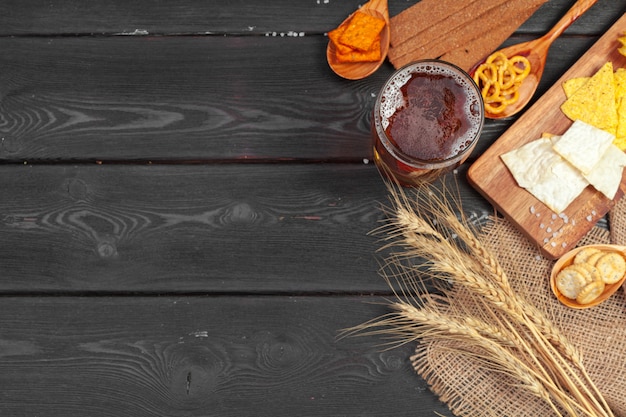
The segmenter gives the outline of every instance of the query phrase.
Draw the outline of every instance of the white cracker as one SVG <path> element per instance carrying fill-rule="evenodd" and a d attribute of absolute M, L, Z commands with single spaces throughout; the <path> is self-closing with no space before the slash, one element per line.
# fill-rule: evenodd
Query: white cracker
<path fill-rule="evenodd" d="M 594 166 L 600 161 L 604 154 L 615 138 L 612 134 L 597 128 L 577 119 L 553 146 L 554 150 L 584 174 L 590 173 Z"/>
<path fill-rule="evenodd" d="M 589 183 L 577 170 L 554 151 L 552 139 L 542 138 L 525 144 L 521 147 L 501 155 L 501 158 L 519 185 L 527 190 L 556 213 L 562 213 Z"/>
<path fill-rule="evenodd" d="M 623 169 L 626 165 L 626 154 L 614 145 L 610 145 L 605 152 L 600 162 L 594 166 L 592 170 L 584 176 L 594 187 L 608 198 L 613 199 L 618 189 L 622 179 Z"/>

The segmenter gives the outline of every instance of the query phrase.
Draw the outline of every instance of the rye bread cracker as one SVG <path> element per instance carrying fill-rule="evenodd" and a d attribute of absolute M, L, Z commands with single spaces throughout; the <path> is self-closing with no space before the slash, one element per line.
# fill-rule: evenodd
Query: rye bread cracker
<path fill-rule="evenodd" d="M 455 64 L 467 71 L 478 61 L 496 49 L 547 0 L 516 0 L 512 1 L 474 0 L 470 2 L 455 2 L 463 3 L 464 7 L 457 5 L 449 9 L 446 16 L 443 6 L 451 1 L 442 0 L 439 7 L 434 0 L 423 0 L 392 18 L 391 48 L 388 55 L 391 63 L 398 68 L 418 59 L 439 58 Z M 421 16 L 411 23 L 410 16 Z"/>

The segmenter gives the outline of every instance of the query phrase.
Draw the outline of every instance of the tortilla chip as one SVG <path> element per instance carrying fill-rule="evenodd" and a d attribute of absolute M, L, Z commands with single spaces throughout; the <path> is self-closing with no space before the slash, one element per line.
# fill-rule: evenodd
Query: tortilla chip
<path fill-rule="evenodd" d="M 615 135 L 618 122 L 617 119 L 617 112 L 615 104 L 615 86 L 612 62 L 608 61 L 584 85 L 577 90 L 561 105 L 561 109 L 566 116 L 572 120 L 580 120 Z"/>
<path fill-rule="evenodd" d="M 626 95 L 620 99 L 619 105 L 617 109 L 618 115 L 618 123 L 616 133 L 616 139 L 614 140 L 614 144 L 623 151 L 626 151 Z"/>
<path fill-rule="evenodd" d="M 567 98 L 571 97 L 575 92 L 588 82 L 591 77 L 579 77 L 573 78 L 565 81 L 562 85 L 564 91 Z"/>
<path fill-rule="evenodd" d="M 339 43 L 345 45 L 363 52 L 369 51 L 377 38 L 386 24 L 384 20 L 367 14 L 357 10 L 353 15 L 344 31 L 339 38 Z"/>
<path fill-rule="evenodd" d="M 619 68 L 614 72 L 615 85 L 616 103 L 618 122 L 616 132 L 616 139 L 613 143 L 622 150 L 626 150 L 626 68 Z"/>
<path fill-rule="evenodd" d="M 615 87 L 616 105 L 620 102 L 622 97 L 626 96 L 626 68 L 619 68 L 615 71 L 614 76 Z"/>

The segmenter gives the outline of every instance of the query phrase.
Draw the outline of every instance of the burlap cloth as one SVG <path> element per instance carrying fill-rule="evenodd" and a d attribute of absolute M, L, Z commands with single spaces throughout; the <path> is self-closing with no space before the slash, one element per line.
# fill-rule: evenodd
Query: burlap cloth
<path fill-rule="evenodd" d="M 540 257 L 538 250 L 507 221 L 499 220 L 484 227 L 482 232 L 507 273 L 515 289 L 540 308 L 546 315 L 581 351 L 585 367 L 616 416 L 626 416 L 626 296 L 623 288 L 600 306 L 583 310 L 576 310 L 565 307 L 554 297 L 550 289 L 548 279 L 553 262 Z M 458 356 L 446 349 L 443 341 L 418 344 L 414 360 L 421 357 L 419 373 L 456 415 L 479 416 L 524 416 L 533 417 L 554 415 L 553 411 L 542 401 L 521 389 L 511 387 L 506 376 L 484 371 L 479 364 Z M 622 199 L 609 214 L 609 230 L 595 226 L 582 240 L 579 244 L 608 243 L 626 244 L 626 199 Z M 463 297 L 463 292 L 457 292 L 454 297 Z"/>

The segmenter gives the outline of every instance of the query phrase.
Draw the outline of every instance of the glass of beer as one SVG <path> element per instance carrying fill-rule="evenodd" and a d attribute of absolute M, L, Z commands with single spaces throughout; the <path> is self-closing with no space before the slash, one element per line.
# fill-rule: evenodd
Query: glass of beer
<path fill-rule="evenodd" d="M 377 97 L 373 114 L 372 129 L 374 140 L 374 160 L 382 173 L 404 186 L 416 186 L 431 182 L 443 174 L 456 168 L 468 158 L 480 137 L 484 122 L 484 106 L 481 92 L 473 80 L 466 72 L 454 65 L 440 60 L 422 60 L 407 65 L 397 70 L 384 85 Z"/>

